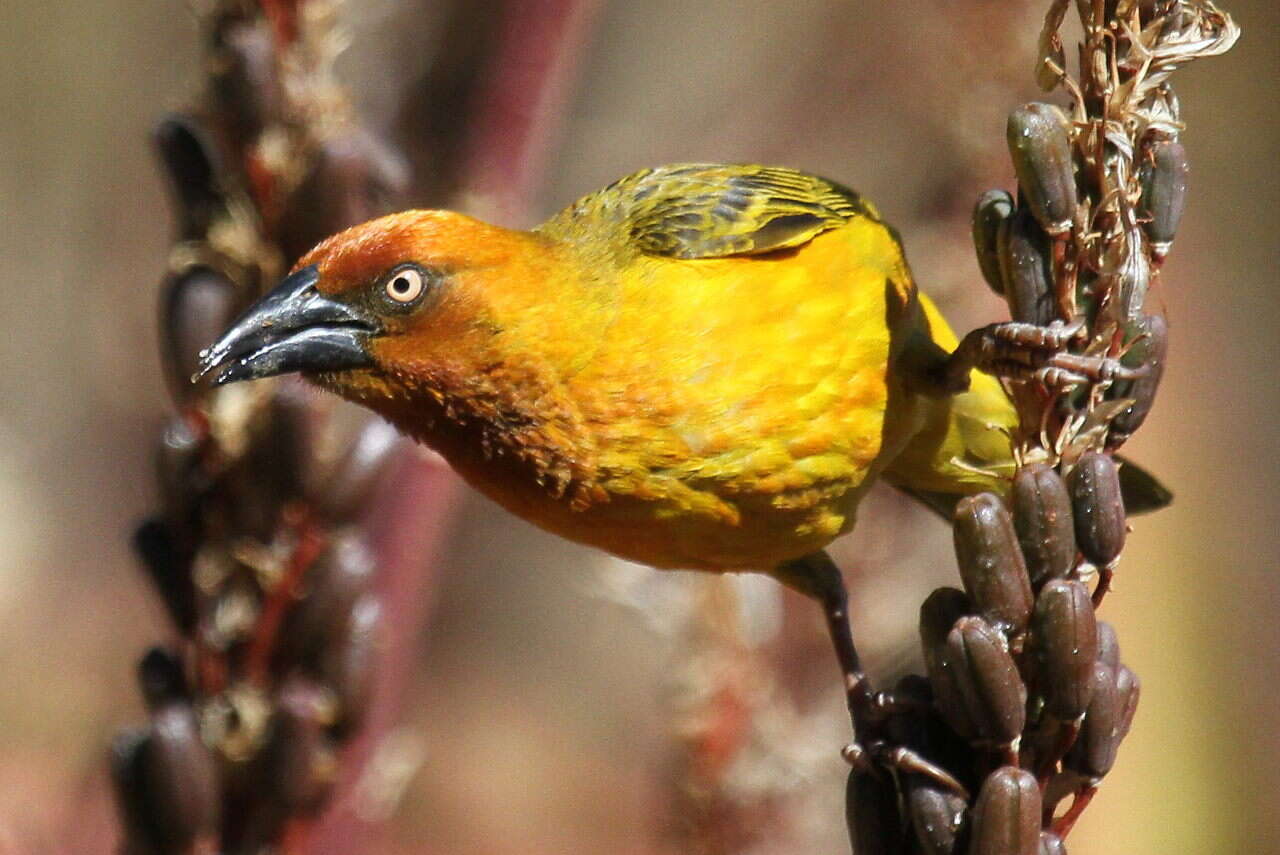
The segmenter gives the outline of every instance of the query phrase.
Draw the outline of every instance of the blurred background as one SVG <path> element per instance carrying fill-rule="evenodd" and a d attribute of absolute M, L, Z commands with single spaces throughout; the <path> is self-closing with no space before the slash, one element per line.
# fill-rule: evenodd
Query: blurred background
<path fill-rule="evenodd" d="M 127 546 L 129 530 L 155 505 L 151 446 L 169 405 L 156 355 L 155 297 L 172 227 L 147 135 L 158 116 L 191 96 L 199 79 L 197 30 L 186 4 L 49 2 L 6 7 L 0 50 L 0 480 L 0 852 L 108 852 L 115 832 L 103 763 L 112 732 L 143 717 L 132 674 L 138 653 L 170 631 Z M 396 732 L 394 792 L 369 809 L 388 822 L 368 851 L 495 853 L 680 851 L 672 779 L 700 664 L 688 658 L 690 608 L 738 610 L 729 634 L 746 662 L 770 660 L 789 701 L 753 725 L 768 754 L 749 763 L 742 796 L 802 817 L 751 851 L 844 851 L 841 703 L 816 611 L 756 582 L 702 580 L 627 567 L 539 532 L 465 490 L 454 490 L 447 540 L 430 556 L 434 593 Z M 1279 8 L 1269 0 L 1228 0 L 1245 34 L 1235 50 L 1177 75 L 1193 168 L 1190 210 L 1152 300 L 1166 310 L 1174 336 L 1160 403 L 1126 453 L 1160 474 L 1178 495 L 1169 511 L 1138 520 L 1104 616 L 1117 626 L 1127 663 L 1143 678 L 1143 704 L 1115 769 L 1072 836 L 1072 853 L 1280 852 L 1280 709 L 1272 683 L 1280 665 L 1280 554 L 1274 419 L 1280 414 L 1275 283 L 1280 212 Z M 677 160 L 757 161 L 802 167 L 859 188 L 901 229 L 916 276 L 960 329 L 1000 318 L 1004 305 L 981 284 L 969 243 L 968 212 L 981 190 L 1014 184 L 1004 151 L 1004 115 L 1037 94 L 1030 74 L 1044 2 L 932 0 L 908 4 L 863 0 L 602 0 L 590 8 L 558 125 L 548 136 L 524 225 L 632 169 Z M 450 15 L 500 15 L 502 4 L 368 0 L 339 7 L 350 45 L 338 66 L 365 123 L 408 153 L 422 205 L 457 190 L 455 204 L 485 213 L 490 200 L 442 180 L 440 58 L 449 52 Z M 855 631 L 877 670 L 909 666 L 919 601 L 955 575 L 948 528 L 882 490 L 836 552 L 855 590 Z"/>

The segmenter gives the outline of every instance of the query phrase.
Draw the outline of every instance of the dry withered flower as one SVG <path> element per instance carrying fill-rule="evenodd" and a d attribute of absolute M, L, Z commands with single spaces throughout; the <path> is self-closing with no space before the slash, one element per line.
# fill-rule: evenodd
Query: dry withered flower
<path fill-rule="evenodd" d="M 142 523 L 134 532 L 133 546 L 175 625 L 180 631 L 187 632 L 195 625 L 195 591 L 190 574 L 192 555 L 188 547 L 179 540 L 169 523 L 159 518 L 153 518 Z"/>
<path fill-rule="evenodd" d="M 333 694 L 336 702 L 335 719 L 332 725 L 333 734 L 340 739 L 348 739 L 361 724 L 372 700 L 376 661 L 375 657 L 378 650 L 381 607 L 377 599 L 367 593 L 354 604 L 344 625 L 340 627 L 322 653 L 314 670 L 317 677 Z"/>
<path fill-rule="evenodd" d="M 317 513 L 332 524 L 353 522 L 367 506 L 375 488 L 387 470 L 401 441 L 398 431 L 391 425 L 379 419 L 370 419 L 362 427 L 355 438 L 332 465 L 312 473 L 305 492 L 313 499 Z"/>

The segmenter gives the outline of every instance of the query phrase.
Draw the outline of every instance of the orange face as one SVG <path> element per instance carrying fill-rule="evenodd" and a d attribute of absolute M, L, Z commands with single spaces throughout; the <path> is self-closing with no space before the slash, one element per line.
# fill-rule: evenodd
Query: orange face
<path fill-rule="evenodd" d="M 374 220 L 329 237 L 300 260 L 288 278 L 247 312 L 204 356 L 204 373 L 220 368 L 216 383 L 301 371 L 326 386 L 362 400 L 433 390 L 438 399 L 440 390 L 469 375 L 486 359 L 503 327 L 496 318 L 512 310 L 538 256 L 539 238 L 492 226 L 462 215 L 443 211 L 408 211 Z"/>

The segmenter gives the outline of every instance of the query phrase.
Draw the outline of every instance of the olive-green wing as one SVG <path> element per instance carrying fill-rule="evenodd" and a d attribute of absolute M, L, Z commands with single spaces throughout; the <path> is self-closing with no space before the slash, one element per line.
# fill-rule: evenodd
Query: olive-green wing
<path fill-rule="evenodd" d="M 787 168 L 755 165 L 677 164 L 639 171 L 581 199 L 538 228 L 540 232 L 562 240 L 576 241 L 604 229 L 612 232 L 619 245 L 646 254 L 691 259 L 765 253 L 802 245 L 827 230 L 842 225 L 858 215 L 880 220 L 878 213 L 852 190 L 822 178 Z"/>

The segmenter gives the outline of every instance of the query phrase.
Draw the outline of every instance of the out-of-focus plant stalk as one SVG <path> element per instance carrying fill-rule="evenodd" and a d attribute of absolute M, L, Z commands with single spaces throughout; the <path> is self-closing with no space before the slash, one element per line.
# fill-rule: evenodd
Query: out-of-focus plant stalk
<path fill-rule="evenodd" d="M 1064 109 L 1048 103 L 1023 104 L 1008 116 L 1008 146 L 1018 185 L 1017 194 L 988 190 L 974 208 L 973 237 L 982 276 L 1008 302 L 1014 323 L 988 329 L 987 366 L 1001 376 L 1020 416 L 1013 442 L 1018 465 L 1008 502 L 991 493 L 970 497 L 956 507 L 954 536 L 964 590 L 939 589 L 922 606 L 920 622 L 929 682 L 900 687 L 900 705 L 887 724 L 906 752 L 884 770 L 854 770 L 849 783 L 851 835 L 858 853 L 966 852 L 972 855 L 1028 855 L 1065 852 L 1064 840 L 1110 769 L 1133 720 L 1139 692 L 1137 677 L 1121 661 L 1114 629 L 1096 619 L 1124 546 L 1128 523 L 1121 489 L 1127 474 L 1112 453 L 1141 425 L 1153 402 L 1166 351 L 1167 324 L 1147 311 L 1144 300 L 1172 244 L 1186 199 L 1187 153 L 1177 140 L 1183 124 L 1169 74 L 1192 59 L 1224 53 L 1236 41 L 1238 28 L 1208 0 L 1075 0 L 1084 34 L 1071 75 L 1060 33 L 1071 0 L 1052 0 L 1039 43 L 1036 80 L 1045 91 L 1062 88 L 1071 99 Z M 908 758 L 926 759 L 936 770 L 923 770 Z M 1132 496 L 1145 485 L 1128 476 Z"/>
<path fill-rule="evenodd" d="M 391 428 L 281 382 L 217 389 L 188 384 L 198 349 L 311 245 L 337 230 L 403 204 L 409 179 L 401 156 L 360 126 L 331 69 L 342 42 L 330 0 L 251 3 L 223 0 L 201 9 L 208 74 L 205 92 L 189 112 L 166 118 L 156 136 L 173 189 L 179 232 L 161 298 L 162 360 L 180 411 L 164 432 L 158 455 L 163 511 L 139 529 L 136 546 L 175 624 L 177 642 L 147 655 L 140 677 L 153 716 L 149 725 L 120 737 L 113 752 L 113 771 L 129 853 L 352 850 L 362 832 L 354 786 L 357 776 L 379 773 L 366 762 L 387 736 L 412 665 L 414 642 L 433 589 L 433 556 L 444 532 L 457 482 L 441 465 L 406 450 Z M 487 59 L 498 67 L 517 62 L 523 70 L 517 80 L 494 72 L 489 94 L 519 113 L 522 134 L 481 110 L 451 118 L 465 127 L 476 164 L 465 180 L 505 187 L 504 206 L 516 212 L 536 183 L 546 142 L 557 119 L 590 3 L 565 2 L 544 22 L 545 40 L 518 44 L 510 35 L 512 20 L 530 16 L 527 4 L 509 3 L 490 25 L 508 34 L 505 46 Z M 498 169 L 520 169 L 520 186 L 506 188 Z"/>

